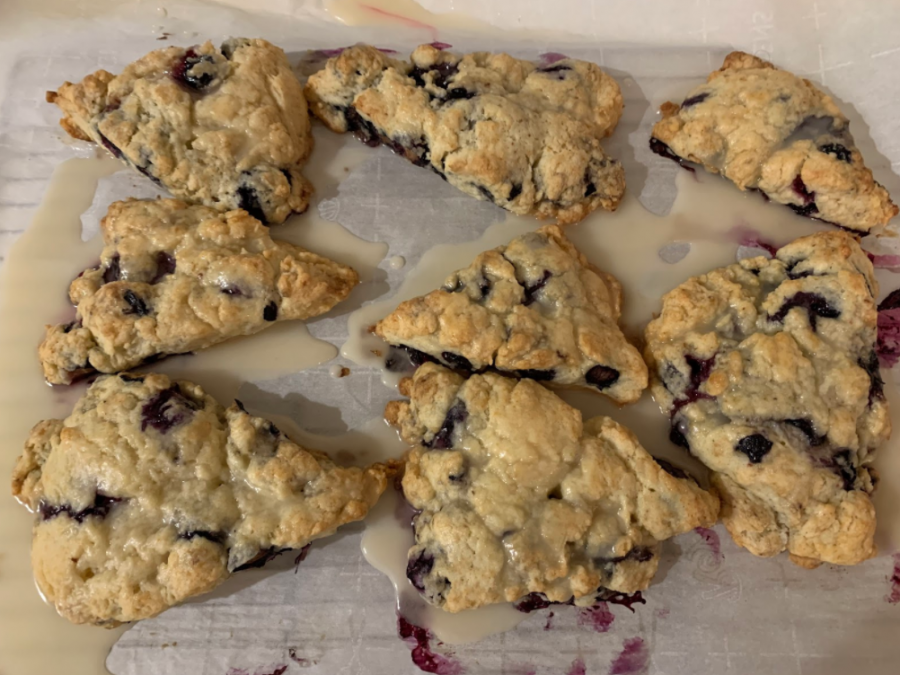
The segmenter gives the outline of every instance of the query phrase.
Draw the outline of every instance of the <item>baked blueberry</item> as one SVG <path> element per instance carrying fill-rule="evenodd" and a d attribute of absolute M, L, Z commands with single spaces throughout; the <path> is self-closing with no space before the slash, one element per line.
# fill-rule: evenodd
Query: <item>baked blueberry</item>
<path fill-rule="evenodd" d="M 235 571 L 260 566 L 282 550 L 302 547 L 347 523 L 362 519 L 384 491 L 396 466 L 377 464 L 364 469 L 338 466 L 323 453 L 303 448 L 279 433 L 273 453 L 264 455 L 257 450 L 273 440 L 271 421 L 251 416 L 236 405 L 225 409 L 192 382 L 174 382 L 159 373 L 135 377 L 101 376 L 88 388 L 68 419 L 43 421 L 34 427 L 13 472 L 13 495 L 35 513 L 32 557 L 36 583 L 46 599 L 69 621 L 111 627 L 153 616 L 189 598 L 212 590 Z M 177 447 L 178 461 L 170 461 L 172 447 Z"/>
<path fill-rule="evenodd" d="M 890 433 L 890 420 L 875 348 L 877 337 L 877 286 L 873 266 L 854 236 L 840 230 L 806 236 L 777 249 L 772 259 L 754 257 L 688 280 L 664 296 L 660 316 L 649 323 L 645 334 L 653 397 L 672 421 L 670 441 L 686 448 L 710 469 L 710 481 L 723 497 L 722 520 L 737 544 L 760 556 L 770 556 L 787 549 L 795 563 L 808 568 L 821 563 L 856 564 L 874 556 L 875 513 L 871 498 L 876 480 L 869 464 Z"/>

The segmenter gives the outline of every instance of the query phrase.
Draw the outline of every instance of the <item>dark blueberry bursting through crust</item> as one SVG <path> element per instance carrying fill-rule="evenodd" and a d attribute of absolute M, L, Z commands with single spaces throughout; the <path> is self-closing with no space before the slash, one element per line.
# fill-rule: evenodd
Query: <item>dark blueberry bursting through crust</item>
<path fill-rule="evenodd" d="M 449 409 L 441 426 L 430 442 L 423 441 L 423 446 L 436 450 L 443 450 L 452 447 L 452 437 L 456 425 L 465 422 L 468 416 L 467 409 L 463 401 L 458 401 Z"/>
<path fill-rule="evenodd" d="M 674 161 L 684 168 L 693 173 L 695 170 L 687 161 L 675 154 L 667 144 L 655 138 L 651 138 L 649 144 L 651 151 L 658 155 Z"/>
<path fill-rule="evenodd" d="M 479 193 L 489 202 L 494 203 L 495 201 L 494 197 L 490 190 L 485 187 L 486 186 L 480 185 L 475 185 Z"/>
<path fill-rule="evenodd" d="M 407 578 L 420 593 L 425 591 L 424 579 L 432 570 L 434 563 L 434 557 L 426 552 L 422 550 L 415 559 L 409 558 L 406 573 Z"/>
<path fill-rule="evenodd" d="M 449 293 L 454 293 L 461 292 L 465 287 L 465 283 L 460 279 L 458 278 L 453 286 L 448 286 L 446 285 L 442 287 L 442 290 Z"/>
<path fill-rule="evenodd" d="M 506 201 L 512 201 L 521 194 L 522 190 L 522 184 L 512 184 L 510 190 L 509 194 Z"/>
<path fill-rule="evenodd" d="M 554 379 L 555 375 L 555 371 L 552 369 L 522 369 L 514 371 L 519 378 L 526 378 L 539 381 L 550 381 Z"/>
<path fill-rule="evenodd" d="M 702 102 L 706 100 L 710 95 L 708 92 L 702 92 L 686 99 L 682 102 L 681 107 L 682 109 L 687 108 Z"/>
<path fill-rule="evenodd" d="M 690 480 L 694 479 L 684 470 L 672 464 L 666 460 L 657 458 L 654 458 L 657 464 L 670 475 L 676 478 Z"/>
<path fill-rule="evenodd" d="M 469 360 L 463 356 L 450 352 L 445 351 L 441 353 L 442 360 L 453 369 L 468 371 L 472 371 L 474 370 L 473 366 Z"/>
<path fill-rule="evenodd" d="M 278 315 L 278 306 L 274 300 L 264 307 L 263 317 L 265 321 L 272 322 L 276 320 Z"/>
<path fill-rule="evenodd" d="M 587 383 L 601 390 L 607 389 L 616 383 L 620 376 L 620 372 L 608 366 L 598 365 L 591 368 L 585 375 L 585 379 Z"/>
<path fill-rule="evenodd" d="M 689 443 L 685 435 L 678 424 L 672 424 L 670 428 L 669 439 L 673 444 L 683 448 L 690 449 Z"/>
<path fill-rule="evenodd" d="M 202 405 L 184 395 L 177 384 L 155 394 L 144 405 L 141 412 L 142 416 L 141 430 L 145 431 L 149 426 L 164 434 L 168 432 L 175 426 L 184 422 L 196 411 L 201 409 Z"/>
<path fill-rule="evenodd" d="M 541 290 L 542 290 L 552 276 L 552 274 L 549 270 L 545 270 L 541 278 L 533 284 L 523 283 L 524 295 L 523 305 L 528 306 L 536 300 L 536 294 Z"/>
<path fill-rule="evenodd" d="M 413 68 L 409 75 L 415 82 L 417 86 L 424 87 L 426 84 L 424 77 L 426 73 L 430 73 L 432 77 L 432 83 L 435 88 L 446 89 L 449 79 L 458 72 L 458 66 L 454 63 L 440 63 L 425 69 L 417 66 Z"/>
<path fill-rule="evenodd" d="M 98 128 L 97 133 L 104 148 L 108 150 L 113 156 L 119 159 L 124 159 L 124 156 L 121 150 L 116 146 L 102 133 L 101 133 Z"/>
<path fill-rule="evenodd" d="M 153 165 L 148 162 L 145 166 L 135 165 L 135 168 L 141 173 L 147 177 L 152 181 L 159 186 L 163 186 L 161 180 L 152 173 L 150 167 Z"/>
<path fill-rule="evenodd" d="M 597 192 L 596 186 L 592 180 L 590 173 L 590 168 L 586 168 L 584 178 L 585 187 L 584 196 L 587 197 L 591 196 Z"/>
<path fill-rule="evenodd" d="M 796 428 L 803 432 L 811 446 L 816 447 L 822 445 L 828 437 L 824 435 L 818 435 L 815 430 L 813 423 L 807 419 L 785 419 L 783 422 Z"/>
<path fill-rule="evenodd" d="M 122 498 L 113 497 L 97 492 L 92 505 L 79 511 L 75 511 L 70 505 L 52 505 L 42 500 L 39 505 L 39 512 L 43 521 L 47 521 L 59 515 L 64 513 L 79 523 L 90 517 L 97 517 L 102 519 L 107 517 L 112 507 L 121 502 L 126 501 Z"/>
<path fill-rule="evenodd" d="M 229 296 L 240 297 L 245 295 L 239 287 L 232 284 L 226 284 L 221 287 L 221 293 Z"/>
<path fill-rule="evenodd" d="M 129 305 L 129 309 L 123 311 L 124 314 L 134 314 L 138 316 L 145 316 L 149 314 L 150 310 L 146 302 L 130 289 L 128 289 L 123 294 L 123 300 Z"/>
<path fill-rule="evenodd" d="M 900 308 L 900 288 L 893 290 L 878 306 L 877 309 L 878 312 Z"/>
<path fill-rule="evenodd" d="M 652 550 L 646 547 L 636 546 L 630 550 L 626 555 L 609 558 L 599 558 L 595 561 L 598 565 L 607 566 L 620 563 L 629 560 L 641 563 L 649 561 L 653 558 L 653 554 Z"/>
<path fill-rule="evenodd" d="M 119 254 L 114 254 L 110 259 L 105 268 L 102 277 L 104 284 L 120 280 L 121 278 L 120 258 Z"/>
<path fill-rule="evenodd" d="M 485 277 L 481 277 L 479 280 L 478 287 L 481 293 L 481 300 L 485 299 L 490 293 L 492 286 L 490 280 Z"/>
<path fill-rule="evenodd" d="M 526 595 L 514 604 L 514 608 L 519 611 L 524 613 L 528 613 L 549 607 L 552 604 L 560 604 L 558 603 L 551 603 L 544 594 L 536 592 Z"/>
<path fill-rule="evenodd" d="M 848 491 L 853 490 L 857 477 L 857 471 L 852 461 L 851 452 L 848 448 L 838 452 L 834 455 L 832 460 L 834 468 L 842 479 L 844 489 Z"/>
<path fill-rule="evenodd" d="M 203 530 L 191 530 L 183 533 L 179 533 L 178 539 L 191 540 L 195 538 L 201 538 L 223 546 L 227 538 L 226 532 L 214 532 Z"/>
<path fill-rule="evenodd" d="M 78 322 L 77 321 L 73 321 L 68 323 L 63 326 L 63 333 L 67 334 L 67 333 L 71 332 L 72 329 L 75 328 Z"/>
<path fill-rule="evenodd" d="M 568 71 L 573 69 L 569 66 L 564 64 L 560 64 L 556 65 L 552 65 L 537 69 L 539 73 L 540 72 L 545 73 L 550 73 Z"/>
<path fill-rule="evenodd" d="M 761 434 L 753 434 L 743 438 L 735 445 L 735 450 L 746 455 L 752 464 L 759 464 L 769 452 L 774 443 Z"/>
<path fill-rule="evenodd" d="M 870 405 L 875 400 L 884 400 L 884 383 L 880 373 L 880 369 L 878 357 L 875 351 L 872 351 L 866 359 L 859 359 L 858 365 L 866 371 L 870 379 L 869 397 L 868 401 Z"/>
<path fill-rule="evenodd" d="M 821 145 L 818 150 L 826 154 L 834 155 L 838 160 L 849 163 L 851 162 L 852 154 L 850 150 L 841 144 L 833 143 Z"/>
<path fill-rule="evenodd" d="M 817 205 L 813 202 L 808 204 L 801 206 L 793 204 L 786 205 L 799 215 L 808 217 L 815 215 L 818 211 Z"/>
<path fill-rule="evenodd" d="M 797 175 L 792 183 L 792 188 L 797 195 L 803 200 L 804 204 L 808 204 L 815 200 L 815 192 L 809 192 L 801 176 Z"/>
<path fill-rule="evenodd" d="M 281 554 L 291 549 L 285 548 L 277 548 L 273 546 L 267 549 L 261 550 L 258 555 L 249 561 L 237 567 L 232 571 L 236 572 L 246 570 L 252 568 L 261 568 L 267 563 Z"/>
<path fill-rule="evenodd" d="M 816 332 L 817 321 L 818 317 L 834 319 L 839 318 L 841 314 L 839 310 L 831 306 L 824 297 L 818 294 L 800 291 L 786 300 L 776 314 L 767 316 L 770 321 L 783 322 L 787 315 L 793 308 L 800 307 L 806 309 L 811 329 Z"/>
<path fill-rule="evenodd" d="M 171 75 L 176 81 L 196 91 L 201 91 L 210 85 L 215 78 L 213 73 L 208 72 L 192 72 L 197 65 L 204 63 L 214 63 L 213 58 L 208 55 L 199 55 L 192 49 L 187 49 L 184 54 L 175 64 L 172 68 Z"/>
<path fill-rule="evenodd" d="M 348 130 L 353 131 L 355 137 L 370 147 L 376 147 L 381 143 L 380 134 L 371 122 L 364 119 L 353 107 L 349 107 L 344 111 L 346 120 L 348 126 Z"/>
<path fill-rule="evenodd" d="M 245 210 L 252 217 L 264 223 L 266 222 L 266 218 L 265 213 L 259 200 L 258 194 L 254 188 L 245 185 L 241 185 L 237 190 L 238 202 L 238 207 Z"/>
<path fill-rule="evenodd" d="M 458 100 L 466 100 L 472 98 L 477 94 L 462 87 L 455 87 L 447 91 L 447 92 L 444 98 L 445 101 Z"/>
<path fill-rule="evenodd" d="M 633 604 L 646 604 L 646 600 L 642 596 L 641 590 L 630 594 L 613 591 L 603 588 L 598 590 L 597 600 L 600 601 L 624 606 L 634 614 Z"/>
<path fill-rule="evenodd" d="M 118 375 L 120 379 L 125 382 L 136 383 L 143 383 L 145 378 L 142 376 L 136 376 L 130 375 L 126 373 L 122 373 Z"/>
<path fill-rule="evenodd" d="M 391 345 L 385 361 L 385 367 L 392 372 L 405 372 L 410 370 L 414 370 L 426 362 L 436 362 L 436 359 L 425 353 L 403 345 L 396 346 Z"/>
<path fill-rule="evenodd" d="M 152 285 L 160 282 L 162 278 L 170 274 L 173 274 L 176 268 L 176 263 L 175 258 L 165 251 L 158 251 L 155 256 L 156 268 L 156 272 L 150 282 Z"/>

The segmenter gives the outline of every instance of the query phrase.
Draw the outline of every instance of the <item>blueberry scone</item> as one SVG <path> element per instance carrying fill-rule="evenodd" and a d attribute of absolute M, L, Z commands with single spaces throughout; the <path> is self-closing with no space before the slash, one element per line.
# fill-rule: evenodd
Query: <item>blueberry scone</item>
<path fill-rule="evenodd" d="M 721 69 L 712 73 L 704 84 L 691 91 L 680 105 L 669 102 L 660 108 L 663 117 L 653 128 L 650 146 L 653 152 L 680 162 L 697 162 L 710 172 L 722 174 L 743 190 L 756 190 L 799 213 L 864 233 L 885 224 L 899 212 L 885 189 L 874 180 L 850 134 L 848 120 L 831 98 L 808 81 L 754 56 L 736 51 L 727 56 Z"/>
<path fill-rule="evenodd" d="M 554 219 L 563 224 L 578 221 L 599 207 L 614 211 L 623 195 L 625 181 L 622 165 L 607 156 L 599 142 L 614 130 L 622 112 L 623 102 L 617 82 L 593 63 L 568 58 L 543 67 L 503 54 L 478 52 L 459 57 L 426 44 L 415 49 L 409 63 L 393 59 L 373 47 L 360 45 L 345 50 L 309 78 L 305 91 L 312 112 L 335 132 L 351 131 L 372 147 L 382 143 L 420 167 L 427 167 L 468 195 L 490 201 L 514 213 Z"/>
<path fill-rule="evenodd" d="M 875 451 L 890 435 L 891 426 L 875 351 L 877 286 L 870 261 L 851 235 L 835 231 L 801 238 L 780 249 L 774 259 L 752 258 L 689 280 L 663 297 L 661 314 L 645 330 L 653 396 L 672 421 L 672 441 L 685 447 L 712 470 L 712 481 L 723 497 L 723 521 L 736 542 L 758 556 L 772 556 L 786 549 L 796 563 L 810 567 L 822 562 L 852 565 L 874 556 L 875 513 L 871 498 L 876 478 L 870 466 Z"/>
<path fill-rule="evenodd" d="M 113 203 L 101 224 L 105 245 L 99 266 L 84 271 L 70 286 L 69 295 L 78 312 L 75 322 L 47 327 L 47 335 L 38 350 L 45 377 L 51 384 L 68 384 L 79 377 L 95 371 L 110 373 L 126 370 L 162 356 L 199 350 L 233 337 L 257 333 L 281 320 L 306 319 L 325 313 L 348 295 L 359 280 L 355 270 L 288 243 L 272 240 L 266 227 L 242 210 L 226 212 L 170 200 L 131 200 Z"/>
<path fill-rule="evenodd" d="M 630 431 L 608 418 L 597 417 L 582 423 L 581 413 L 532 380 L 518 380 L 490 372 L 465 378 L 436 364 L 426 363 L 400 389 L 411 401 L 389 403 L 385 416 L 411 447 L 402 484 L 404 494 L 414 509 L 415 546 L 409 551 L 408 578 L 430 603 L 453 612 L 495 603 L 515 601 L 532 593 L 541 593 L 550 601 L 591 605 L 603 590 L 630 593 L 646 588 L 657 570 L 661 540 L 716 522 L 720 501 L 672 467 L 672 475 L 648 454 Z"/>
<path fill-rule="evenodd" d="M 71 622 L 108 626 L 151 617 L 190 597 L 210 591 L 236 571 L 260 564 L 277 550 L 300 547 L 334 532 L 339 526 L 363 518 L 384 490 L 394 465 L 376 464 L 365 469 L 336 466 L 324 453 L 299 447 L 267 420 L 247 414 L 238 401 L 227 410 L 196 385 L 157 374 L 102 376 L 90 387 L 66 420 L 46 420 L 35 426 L 13 471 L 12 494 L 37 515 L 33 533 L 32 562 L 39 590 Z"/>
<path fill-rule="evenodd" d="M 507 245 L 480 254 L 470 266 L 451 275 L 440 290 L 401 303 L 395 311 L 374 326 L 374 332 L 389 343 L 407 350 L 415 364 L 431 358 L 463 371 L 491 368 L 554 384 L 581 387 L 600 392 L 621 403 L 636 401 L 647 386 L 647 369 L 637 349 L 628 342 L 617 324 L 621 306 L 621 286 L 615 278 L 593 267 L 555 224 L 514 239 Z"/>
<path fill-rule="evenodd" d="M 100 69 L 76 84 L 65 82 L 57 92 L 48 92 L 47 100 L 57 104 L 65 114 L 60 124 L 73 137 L 95 142 L 181 199 L 223 209 L 242 208 L 266 224 L 282 223 L 291 213 L 305 211 L 313 188 L 300 171 L 313 145 L 307 107 L 301 86 L 281 49 L 261 39 L 230 39 L 217 50 L 210 42 L 190 48 L 170 47 L 147 54 L 117 75 Z"/>

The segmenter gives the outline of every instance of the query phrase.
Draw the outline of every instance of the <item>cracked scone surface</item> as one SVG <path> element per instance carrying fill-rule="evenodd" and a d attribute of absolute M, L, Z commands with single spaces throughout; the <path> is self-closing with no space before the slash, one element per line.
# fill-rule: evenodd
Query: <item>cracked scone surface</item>
<path fill-rule="evenodd" d="M 189 49 L 173 47 L 151 52 L 115 75 L 101 69 L 75 84 L 67 82 L 47 97 L 65 113 L 60 125 L 72 136 L 94 142 L 167 189 L 176 197 L 222 209 L 243 208 L 265 223 L 282 223 L 291 213 L 305 211 L 313 188 L 300 170 L 312 148 L 311 128 L 304 93 L 282 50 L 261 39 L 231 39 L 217 49 L 209 42 Z"/>
<path fill-rule="evenodd" d="M 509 244 L 480 254 L 469 267 L 450 275 L 441 289 L 401 303 L 398 308 L 375 326 L 374 332 L 392 345 L 402 346 L 410 353 L 414 363 L 430 357 L 459 370 L 496 369 L 558 385 L 580 387 L 605 394 L 621 404 L 637 400 L 647 385 L 647 368 L 639 352 L 626 339 L 618 325 L 621 305 L 621 286 L 615 278 L 594 268 L 565 236 L 560 226 L 550 225 L 512 240 Z"/>
<path fill-rule="evenodd" d="M 479 52 L 459 57 L 426 44 L 413 51 L 410 62 L 398 61 L 367 45 L 346 49 L 309 78 L 305 90 L 311 111 L 335 132 L 353 131 L 370 146 L 383 143 L 418 166 L 428 167 L 469 196 L 490 201 L 514 213 L 554 219 L 563 224 L 578 221 L 597 208 L 615 210 L 626 185 L 622 166 L 604 152 L 599 141 L 612 133 L 622 113 L 623 101 L 617 82 L 594 64 L 568 58 L 543 67 L 503 54 Z"/>
<path fill-rule="evenodd" d="M 531 593 L 543 593 L 550 601 L 592 605 L 601 589 L 627 593 L 647 588 L 657 568 L 661 541 L 699 526 L 710 526 L 718 515 L 719 499 L 690 480 L 669 475 L 639 444 L 633 433 L 606 417 L 597 417 L 583 423 L 580 413 L 533 380 L 517 380 L 490 373 L 466 378 L 429 362 L 401 384 L 410 401 L 389 403 L 385 416 L 411 445 L 402 484 L 405 497 L 418 512 L 414 520 L 416 543 L 409 553 L 408 578 L 430 603 L 452 612 L 494 603 L 515 601 Z"/>
<path fill-rule="evenodd" d="M 66 420 L 47 420 L 35 426 L 13 473 L 13 494 L 36 514 L 31 561 L 42 594 L 70 621 L 111 626 L 152 616 L 192 596 L 212 590 L 234 572 L 283 548 L 297 548 L 334 532 L 341 525 L 363 518 L 384 490 L 393 467 L 377 464 L 365 469 L 336 466 L 324 453 L 303 448 L 290 440 L 269 421 L 246 413 L 237 403 L 226 410 L 196 385 L 157 374 L 141 375 L 102 376 L 88 390 Z"/>
<path fill-rule="evenodd" d="M 754 189 L 799 213 L 862 232 L 884 225 L 899 211 L 884 188 L 874 180 L 850 134 L 848 120 L 831 98 L 808 81 L 743 52 L 733 52 L 727 56 L 721 69 L 712 73 L 706 83 L 692 90 L 681 104 L 667 103 L 661 107 L 663 118 L 652 129 L 651 148 L 657 153 L 675 160 L 697 162 L 710 172 L 722 174 L 743 190 Z"/>
<path fill-rule="evenodd" d="M 281 320 L 308 319 L 323 314 L 347 296 L 359 280 L 355 270 L 285 242 L 273 240 L 265 226 L 242 210 L 226 212 L 170 200 L 131 200 L 113 203 L 101 224 L 105 245 L 99 266 L 85 271 L 70 285 L 69 295 L 78 312 L 73 323 L 49 327 L 38 351 L 46 380 L 61 385 L 94 371 L 109 373 L 130 369 L 150 359 L 198 350 L 234 337 L 256 333 Z"/>
<path fill-rule="evenodd" d="M 875 511 L 871 499 L 875 478 L 869 467 L 876 449 L 890 436 L 891 426 L 875 351 L 877 286 L 870 261 L 851 235 L 837 231 L 803 237 L 780 249 L 774 259 L 751 258 L 691 279 L 664 296 L 661 314 L 645 330 L 653 396 L 672 419 L 672 441 L 686 447 L 714 472 L 711 479 L 723 497 L 723 521 L 737 543 L 757 555 L 770 556 L 787 549 L 797 563 L 810 567 L 820 562 L 852 565 L 874 556 Z"/>

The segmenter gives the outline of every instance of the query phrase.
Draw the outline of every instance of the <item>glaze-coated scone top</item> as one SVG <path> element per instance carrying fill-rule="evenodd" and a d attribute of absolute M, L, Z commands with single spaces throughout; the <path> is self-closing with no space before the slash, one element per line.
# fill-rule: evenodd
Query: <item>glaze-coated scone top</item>
<path fill-rule="evenodd" d="M 638 350 L 628 342 L 618 325 L 621 308 L 621 286 L 615 278 L 594 268 L 565 236 L 560 226 L 550 225 L 512 240 L 509 244 L 480 254 L 470 266 L 451 275 L 440 290 L 404 302 L 375 326 L 375 333 L 392 345 L 402 345 L 456 368 L 471 370 L 492 368 L 562 386 L 574 386 L 603 393 L 621 404 L 636 401 L 647 386 L 647 368 Z"/>
<path fill-rule="evenodd" d="M 852 236 L 841 231 L 803 237 L 777 251 L 776 259 L 752 258 L 689 280 L 663 297 L 661 316 L 648 325 L 646 353 L 654 398 L 672 418 L 672 440 L 686 447 L 713 471 L 712 481 L 723 495 L 723 521 L 737 542 L 757 555 L 770 556 L 787 549 L 797 563 L 809 566 L 821 562 L 853 564 L 874 556 L 875 511 L 870 498 L 876 480 L 870 467 L 875 450 L 889 437 L 891 426 L 875 351 L 877 286 L 870 261 Z"/>
<path fill-rule="evenodd" d="M 699 526 L 712 526 L 718 513 L 719 500 L 689 479 L 672 476 L 644 450 L 630 431 L 608 418 L 598 417 L 583 423 L 580 413 L 533 380 L 515 380 L 491 372 L 466 379 L 436 364 L 425 363 L 400 388 L 411 400 L 388 404 L 385 416 L 411 446 L 402 483 L 405 497 L 419 513 L 415 516 L 416 545 L 410 550 L 407 576 L 429 602 L 451 612 L 497 603 L 515 601 L 530 593 L 543 593 L 550 601 L 592 604 L 603 589 L 630 594 L 648 586 L 658 566 L 661 541 Z"/>
<path fill-rule="evenodd" d="M 384 490 L 393 467 L 377 464 L 365 469 L 336 466 L 325 454 L 296 445 L 268 420 L 250 415 L 237 403 L 226 410 L 194 383 L 172 381 L 161 374 L 102 376 L 86 392 L 67 419 L 42 421 L 34 428 L 13 473 L 13 495 L 36 513 L 32 557 L 36 581 L 43 595 L 70 621 L 108 626 L 148 618 L 192 596 L 212 590 L 234 571 L 261 564 L 278 550 L 301 547 L 346 523 L 363 518 Z"/>
<path fill-rule="evenodd" d="M 721 69 L 710 74 L 707 83 L 692 90 L 681 104 L 667 103 L 660 108 L 664 118 L 653 127 L 651 147 L 662 156 L 696 162 L 712 173 L 721 173 L 743 190 L 754 189 L 802 214 L 865 233 L 886 223 L 899 212 L 885 189 L 874 180 L 850 134 L 848 120 L 830 97 L 808 81 L 756 57 L 736 51 L 727 57 Z"/>
<path fill-rule="evenodd" d="M 336 132 L 353 131 L 369 144 L 383 143 L 419 166 L 427 166 L 470 196 L 491 201 L 515 213 L 554 219 L 563 224 L 578 221 L 597 208 L 616 209 L 625 187 L 622 165 L 605 155 L 599 141 L 613 131 L 624 107 L 617 83 L 594 64 L 569 58 L 541 68 L 508 55 L 478 52 L 459 57 L 426 44 L 414 50 L 409 63 L 392 59 L 373 47 L 355 45 L 328 61 L 324 69 L 310 77 L 305 89 L 311 111 Z"/>
<path fill-rule="evenodd" d="M 305 211 L 313 188 L 300 171 L 313 145 L 304 92 L 282 50 L 263 40 L 231 39 L 217 49 L 209 42 L 189 49 L 171 47 L 152 52 L 125 68 L 119 76 L 100 69 L 77 84 L 65 82 L 57 92 L 48 92 L 48 100 L 57 104 L 65 114 L 61 124 L 72 136 L 97 143 L 180 198 L 220 209 L 244 208 L 265 223 L 282 223 L 291 213 Z"/>
<path fill-rule="evenodd" d="M 281 320 L 307 319 L 323 314 L 347 296 L 358 281 L 358 275 L 350 268 L 291 244 L 271 239 L 268 228 L 242 210 L 226 212 L 170 200 L 131 200 L 113 203 L 101 224 L 105 245 L 99 266 L 84 271 L 70 286 L 69 295 L 78 312 L 75 322 L 50 327 L 38 351 L 47 382 L 67 385 L 79 376 L 95 371 L 108 373 L 131 369 L 150 359 L 199 350 L 233 337 L 254 334 Z"/>

